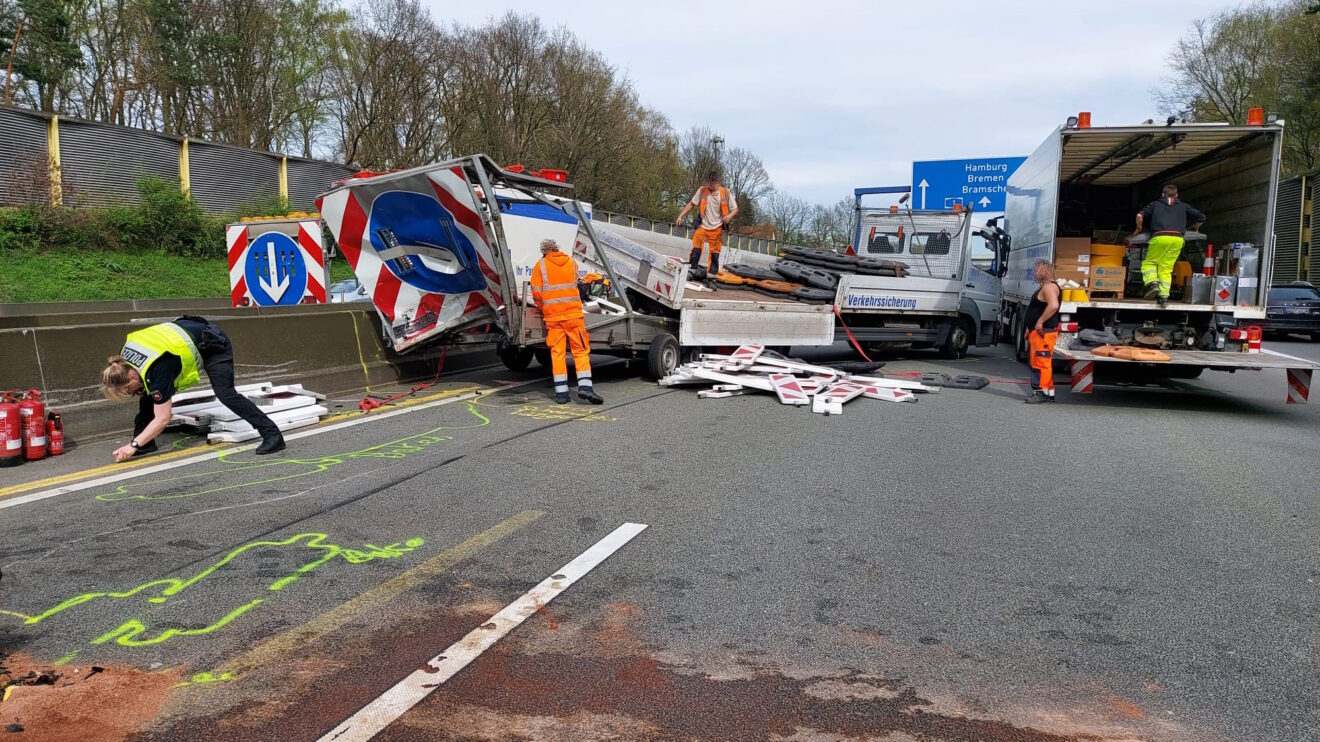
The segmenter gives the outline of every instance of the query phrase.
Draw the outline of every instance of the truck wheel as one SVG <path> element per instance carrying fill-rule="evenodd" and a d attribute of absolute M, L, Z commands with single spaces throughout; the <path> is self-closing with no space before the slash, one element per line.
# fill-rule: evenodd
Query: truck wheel
<path fill-rule="evenodd" d="M 552 364 L 551 352 L 549 348 L 536 348 L 533 352 L 535 360 L 541 367 L 550 368 Z"/>
<path fill-rule="evenodd" d="M 1029 356 L 1027 344 L 1027 340 L 1023 321 L 1019 317 L 1015 317 L 1014 322 L 1015 330 L 1014 334 L 1015 342 L 1015 358 L 1018 362 L 1025 363 L 1029 362 Z"/>
<path fill-rule="evenodd" d="M 501 361 L 506 368 L 512 371 L 519 372 L 526 370 L 533 359 L 534 355 L 533 349 L 525 347 L 508 347 L 500 350 L 498 355 Z"/>
<path fill-rule="evenodd" d="M 945 340 L 938 351 L 942 358 L 953 360 L 965 357 L 967 353 L 970 340 L 970 333 L 966 321 L 961 318 L 953 321 Z"/>
<path fill-rule="evenodd" d="M 658 380 L 670 375 L 679 365 L 681 350 L 677 339 L 666 333 L 662 333 L 655 336 L 650 344 L 647 356 L 649 376 L 654 380 Z"/>

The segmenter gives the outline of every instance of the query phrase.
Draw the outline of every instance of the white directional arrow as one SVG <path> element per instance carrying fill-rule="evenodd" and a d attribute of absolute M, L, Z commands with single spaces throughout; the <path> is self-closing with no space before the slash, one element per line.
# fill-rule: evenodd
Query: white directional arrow
<path fill-rule="evenodd" d="M 929 184 L 924 177 L 918 185 L 921 191 L 921 203 L 920 208 L 924 210 L 926 207 L 926 192 Z"/>
<path fill-rule="evenodd" d="M 978 203 L 983 209 L 988 206 L 992 202 L 984 195 Z"/>
<path fill-rule="evenodd" d="M 275 302 L 279 302 L 283 295 L 288 289 L 291 284 L 287 272 L 273 286 L 265 277 L 257 276 L 262 288 Z M 276 249 L 274 239 L 268 241 L 267 256 L 267 265 L 269 273 L 272 279 L 278 275 L 278 265 L 276 257 Z"/>

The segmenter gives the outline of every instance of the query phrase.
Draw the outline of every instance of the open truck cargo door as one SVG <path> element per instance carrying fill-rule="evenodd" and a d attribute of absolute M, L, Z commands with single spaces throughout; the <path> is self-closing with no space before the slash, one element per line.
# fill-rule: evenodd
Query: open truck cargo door
<path fill-rule="evenodd" d="M 504 328 L 503 306 L 512 277 L 505 253 L 492 247 L 496 241 L 482 196 L 481 182 L 500 170 L 483 157 L 478 156 L 383 175 L 352 178 L 321 197 L 321 213 L 337 244 L 381 316 L 395 351 L 404 352 L 437 337 L 491 322 Z"/>

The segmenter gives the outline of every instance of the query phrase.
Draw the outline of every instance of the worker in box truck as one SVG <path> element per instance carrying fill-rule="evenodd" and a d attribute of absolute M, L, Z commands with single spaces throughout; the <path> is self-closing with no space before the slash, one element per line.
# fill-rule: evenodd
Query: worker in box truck
<path fill-rule="evenodd" d="M 1144 224 L 1149 224 L 1152 234 L 1141 267 L 1145 298 L 1155 298 L 1160 307 L 1166 307 L 1171 291 L 1173 269 L 1183 250 L 1189 219 L 1193 224 L 1193 230 L 1197 231 L 1206 218 L 1205 214 L 1178 199 L 1178 187 L 1172 183 L 1164 186 L 1161 199 L 1152 202 L 1136 215 L 1136 227 L 1132 236 L 1142 234 Z"/>

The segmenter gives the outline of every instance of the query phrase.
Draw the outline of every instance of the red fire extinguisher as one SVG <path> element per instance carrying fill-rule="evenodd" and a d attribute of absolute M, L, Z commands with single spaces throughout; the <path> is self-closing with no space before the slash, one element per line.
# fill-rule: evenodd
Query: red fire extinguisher
<path fill-rule="evenodd" d="M 29 389 L 24 398 L 18 405 L 22 426 L 22 440 L 25 459 L 29 461 L 40 460 L 46 456 L 47 441 L 46 432 L 46 420 L 44 404 L 41 400 L 41 392 L 36 389 Z"/>
<path fill-rule="evenodd" d="M 7 467 L 19 465 L 23 462 L 22 453 L 22 425 L 19 407 L 12 392 L 0 393 L 0 467 Z"/>
<path fill-rule="evenodd" d="M 53 410 L 48 413 L 47 420 L 48 450 L 51 456 L 61 455 L 64 451 L 64 434 L 62 420 L 58 412 Z"/>

